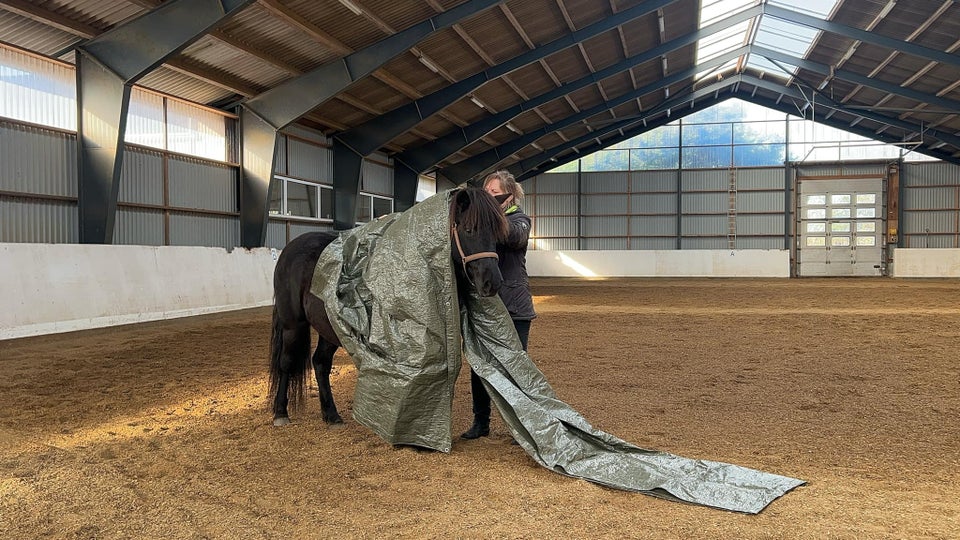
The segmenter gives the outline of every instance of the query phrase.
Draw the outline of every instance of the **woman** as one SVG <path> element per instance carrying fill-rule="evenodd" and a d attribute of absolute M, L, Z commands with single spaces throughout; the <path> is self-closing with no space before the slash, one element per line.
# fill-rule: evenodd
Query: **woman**
<path fill-rule="evenodd" d="M 524 194 L 522 187 L 508 171 L 501 170 L 490 174 L 484 180 L 484 189 L 499 201 L 508 220 L 509 232 L 504 242 L 497 245 L 497 251 L 499 258 L 499 266 L 503 279 L 499 294 L 510 315 L 524 350 L 526 351 L 531 323 L 536 316 L 534 309 L 525 263 L 531 220 L 519 206 Z M 474 439 L 489 435 L 490 409 L 491 400 L 480 378 L 471 369 L 471 385 L 474 420 L 471 428 L 460 436 L 464 439 Z"/>

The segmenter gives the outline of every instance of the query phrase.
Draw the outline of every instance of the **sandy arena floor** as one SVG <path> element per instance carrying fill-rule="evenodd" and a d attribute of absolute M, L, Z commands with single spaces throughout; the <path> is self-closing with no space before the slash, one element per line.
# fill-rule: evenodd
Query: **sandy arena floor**
<path fill-rule="evenodd" d="M 529 351 L 561 398 L 599 428 L 639 445 L 690 457 L 729 462 L 808 480 L 754 517 L 604 488 L 542 469 L 514 445 L 497 417 L 491 438 L 456 443 L 450 455 L 391 447 L 349 417 L 356 374 L 350 359 L 339 352 L 331 381 L 346 425 L 330 429 L 320 419 L 316 393 L 291 427 L 272 428 L 265 395 L 270 309 L 260 309 L 131 326 L 0 342 L 0 538 L 556 538 L 960 538 L 960 282 L 945 280 L 842 279 L 824 280 L 533 280 L 540 318 L 533 325 Z M 463 367 L 454 406 L 456 433 L 469 426 L 469 376 Z"/>

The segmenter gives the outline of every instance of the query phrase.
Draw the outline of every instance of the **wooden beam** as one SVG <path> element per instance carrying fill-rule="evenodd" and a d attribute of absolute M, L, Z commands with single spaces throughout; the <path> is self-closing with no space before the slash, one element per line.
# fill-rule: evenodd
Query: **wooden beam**
<path fill-rule="evenodd" d="M 575 32 L 577 30 L 567 10 L 563 0 L 556 0 L 556 3 L 568 27 L 571 32 Z"/>
<path fill-rule="evenodd" d="M 209 33 L 210 36 L 232 47 L 244 52 L 293 76 L 300 76 L 303 72 L 291 64 L 266 53 L 244 42 L 233 36 L 227 34 L 220 30 L 215 30 Z"/>
<path fill-rule="evenodd" d="M 490 66 L 496 65 L 494 59 L 487 54 L 474 39 L 470 37 L 466 31 L 458 24 L 453 25 L 453 29 L 474 52 L 485 62 Z"/>
<path fill-rule="evenodd" d="M 62 15 L 34 5 L 22 0 L 0 0 L 0 6 L 5 10 L 78 36 L 89 39 L 98 35 L 103 31 L 94 27 L 71 19 Z"/>
<path fill-rule="evenodd" d="M 281 4 L 276 0 L 258 0 L 258 3 L 267 10 L 291 25 L 295 27 L 309 36 L 314 40 L 330 49 L 340 55 L 346 55 L 353 52 L 352 49 L 292 10 Z"/>
<path fill-rule="evenodd" d="M 539 63 L 557 87 L 561 87 L 561 83 L 559 79 L 547 63 L 545 59 L 540 59 Z"/>
<path fill-rule="evenodd" d="M 373 76 L 388 86 L 401 93 L 412 100 L 422 97 L 422 94 L 413 87 L 383 69 L 379 69 L 373 72 Z"/>
<path fill-rule="evenodd" d="M 521 26 L 515 16 L 505 2 L 499 5 L 501 10 L 521 38 L 530 50 L 535 49 L 535 45 Z"/>
<path fill-rule="evenodd" d="M 341 92 L 335 96 L 335 98 L 356 108 L 375 116 L 380 116 L 384 112 L 344 92 Z"/>
<path fill-rule="evenodd" d="M 456 79 L 433 58 L 425 54 L 422 50 L 417 47 L 411 47 L 410 52 L 419 58 L 424 57 L 436 68 L 437 74 L 451 83 L 456 82 Z"/>
<path fill-rule="evenodd" d="M 207 83 L 233 92 L 247 97 L 251 97 L 257 95 L 263 91 L 248 84 L 234 77 L 212 71 L 186 62 L 181 58 L 171 58 L 162 65 L 172 70 L 189 76 Z"/>

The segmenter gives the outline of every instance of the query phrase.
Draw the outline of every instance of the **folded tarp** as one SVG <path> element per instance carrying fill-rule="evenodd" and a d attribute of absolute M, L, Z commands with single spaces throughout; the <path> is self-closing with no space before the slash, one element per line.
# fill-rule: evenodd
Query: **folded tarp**
<path fill-rule="evenodd" d="M 740 512 L 755 513 L 803 481 L 720 462 L 689 459 L 658 451 L 642 449 L 592 427 L 583 417 L 560 400 L 522 347 L 506 310 L 498 297 L 483 298 L 470 291 L 463 306 L 459 306 L 450 252 L 448 207 L 451 191 L 427 199 L 402 214 L 394 214 L 343 234 L 320 256 L 311 291 L 325 302 L 331 323 L 359 370 L 353 410 L 354 418 L 392 444 L 408 444 L 449 452 L 451 448 L 451 415 L 454 385 L 461 365 L 461 345 L 472 368 L 482 377 L 495 405 L 518 442 L 533 459 L 550 470 L 611 487 Z"/>

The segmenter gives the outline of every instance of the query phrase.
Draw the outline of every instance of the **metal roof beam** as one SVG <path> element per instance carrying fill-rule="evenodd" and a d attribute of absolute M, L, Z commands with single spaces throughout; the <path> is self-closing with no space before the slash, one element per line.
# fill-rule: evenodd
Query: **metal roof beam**
<path fill-rule="evenodd" d="M 432 115 L 454 103 L 485 83 L 534 62 L 615 28 L 620 25 L 650 13 L 677 0 L 647 0 L 631 8 L 603 19 L 580 30 L 571 33 L 513 58 L 396 109 L 335 136 L 359 154 L 365 156 L 370 154 Z"/>
<path fill-rule="evenodd" d="M 829 21 L 770 4 L 764 4 L 764 14 L 790 22 L 855 39 L 930 60 L 954 66 L 960 68 L 960 57 L 939 50 L 933 49 L 916 44 L 841 24 L 833 21 Z"/>
<path fill-rule="evenodd" d="M 829 118 L 819 118 L 815 122 L 883 142 L 894 144 L 899 144 L 903 142 L 898 137 L 884 133 L 876 133 L 869 129 L 859 128 L 844 122 Z M 750 96 L 745 95 L 741 99 L 797 117 L 797 111 L 790 106 L 764 97 Z M 925 148 L 921 146 L 913 150 L 936 158 L 955 163 L 960 164 L 960 159 L 954 157 L 949 153 L 930 148 Z"/>
<path fill-rule="evenodd" d="M 548 134 L 579 122 L 645 95 L 661 90 L 693 76 L 697 73 L 719 66 L 745 53 L 749 47 L 744 46 L 718 56 L 704 63 L 675 73 L 635 90 L 630 91 L 615 98 L 565 118 L 542 128 L 527 133 L 503 144 L 443 169 L 443 175 L 452 180 L 463 182 L 492 166 L 504 160 L 517 151 Z"/>
<path fill-rule="evenodd" d="M 689 107 L 683 107 L 683 115 L 665 116 L 630 129 L 622 129 L 620 134 L 592 147 L 580 150 L 580 153 L 573 153 L 556 161 L 548 160 L 516 176 L 517 181 L 522 181 L 533 177 L 577 159 L 586 154 L 605 148 L 668 124 L 678 119 L 708 108 L 734 97 L 733 93 L 726 93 L 722 95 L 710 96 L 710 99 L 694 103 Z M 712 89 L 710 93 L 714 93 L 716 89 Z"/>
<path fill-rule="evenodd" d="M 919 132 L 934 139 L 941 140 L 960 149 L 960 137 L 939 130 L 924 128 L 918 124 L 865 109 L 855 109 L 835 101 L 821 93 L 817 93 L 817 104 L 821 106 L 864 119 L 910 132 Z M 788 88 L 772 81 L 755 77 L 751 75 L 744 74 L 741 78 L 743 82 L 785 95 L 805 102 L 808 98 L 801 92 L 792 88 Z"/>
<path fill-rule="evenodd" d="M 456 129 L 432 142 L 403 152 L 394 157 L 416 171 L 424 172 L 442 160 L 498 128 L 525 112 L 595 83 L 628 70 L 717 33 L 758 15 L 762 12 L 762 6 L 755 7 L 693 32 L 666 42 L 572 82 L 566 84 L 465 127 Z"/>
<path fill-rule="evenodd" d="M 269 187 L 275 166 L 277 133 L 347 88 L 361 78 L 373 73 L 394 57 L 407 51 L 423 38 L 439 29 L 450 27 L 468 17 L 497 5 L 501 0 L 470 0 L 454 8 L 388 37 L 368 47 L 349 54 L 338 61 L 321 66 L 258 95 L 241 104 L 240 118 L 242 167 L 241 174 L 241 242 L 244 247 L 262 246 L 265 242 L 268 219 L 268 201 Z M 347 228 L 355 224 L 357 196 L 362 160 L 336 140 L 334 146 L 334 227 Z M 287 10 L 273 0 L 260 0 L 263 5 Z"/>
<path fill-rule="evenodd" d="M 464 19 L 497 5 L 501 0 L 470 0 L 454 8 L 388 37 L 359 51 L 354 52 L 335 62 L 325 64 L 250 99 L 243 104 L 277 129 L 282 129 L 362 78 L 374 72 L 394 57 L 408 50 L 425 37 L 437 30 L 453 26 Z"/>
<path fill-rule="evenodd" d="M 610 132 L 621 130 L 632 133 L 644 133 L 647 127 L 654 126 L 657 122 L 650 118 L 665 111 L 675 109 L 689 103 L 705 97 L 713 97 L 708 101 L 712 104 L 720 101 L 719 93 L 737 84 L 740 76 L 738 75 L 714 83 L 696 91 L 677 96 L 656 106 L 641 117 L 628 118 L 616 123 L 600 128 L 593 132 L 563 144 L 547 149 L 542 153 L 523 160 L 518 163 L 519 173 L 517 177 L 528 178 L 536 174 L 535 170 L 542 164 L 547 162 L 559 154 L 570 149 L 580 153 L 578 146 Z M 665 118 L 663 125 L 677 119 L 668 114 Z M 636 124 L 641 124 L 640 128 L 632 128 Z M 698 110 L 695 105 L 688 110 Z M 528 171 L 533 174 L 527 175 Z"/>
<path fill-rule="evenodd" d="M 751 48 L 751 53 L 763 56 L 771 60 L 780 61 L 824 75 L 830 75 L 838 79 L 846 80 L 863 86 L 872 88 L 923 103 L 933 104 L 948 110 L 960 111 L 960 102 L 940 97 L 854 73 L 840 69 L 834 69 L 830 66 L 816 62 L 799 58 L 789 54 L 754 45 Z"/>
<path fill-rule="evenodd" d="M 142 77 L 185 48 L 230 16 L 246 7 L 253 0 L 170 0 L 157 8 L 91 39 L 76 47 L 78 197 L 79 237 L 81 243 L 109 244 L 113 242 L 120 176 L 122 168 L 124 141 L 132 85 Z"/>

